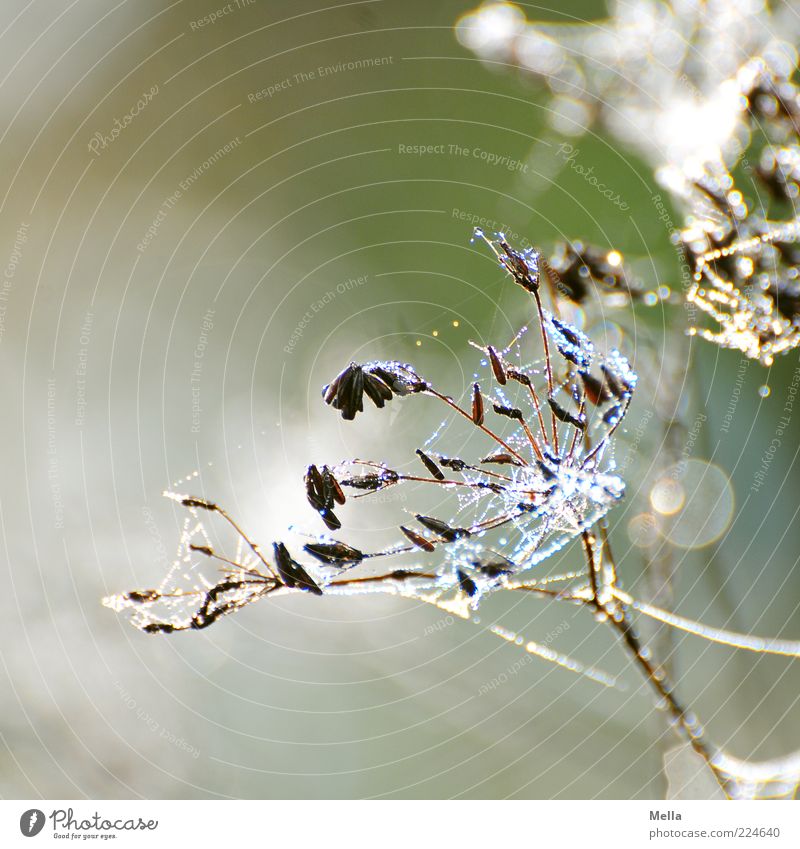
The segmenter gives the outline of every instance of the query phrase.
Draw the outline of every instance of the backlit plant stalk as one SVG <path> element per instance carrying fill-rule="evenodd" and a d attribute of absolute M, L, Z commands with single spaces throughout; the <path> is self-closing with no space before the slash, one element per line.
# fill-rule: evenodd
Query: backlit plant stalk
<path fill-rule="evenodd" d="M 349 364 L 323 389 L 323 399 L 349 421 L 364 409 L 364 396 L 380 409 L 399 395 L 430 398 L 470 424 L 486 442 L 489 450 L 468 459 L 419 447 L 419 474 L 404 474 L 374 460 L 348 460 L 333 466 L 309 466 L 305 478 L 306 497 L 331 533 L 343 529 L 337 512 L 351 500 L 407 483 L 453 492 L 458 507 L 445 518 L 418 513 L 398 527 L 396 543 L 369 553 L 339 539 L 323 535 L 305 545 L 302 563 L 278 540 L 267 553 L 217 503 L 191 494 L 167 493 L 188 510 L 178 558 L 159 588 L 129 592 L 104 599 L 109 608 L 133 612 L 133 625 L 150 634 L 204 629 L 220 618 L 266 596 L 300 592 L 315 596 L 390 593 L 416 599 L 468 618 L 486 596 L 495 592 L 522 592 L 584 607 L 614 630 L 624 648 L 668 710 L 669 715 L 729 795 L 737 795 L 740 779 L 730 758 L 710 745 L 696 716 L 677 698 L 673 684 L 638 636 L 633 621 L 634 612 L 715 642 L 760 652 L 800 656 L 799 643 L 771 641 L 713 629 L 634 599 L 622 589 L 602 519 L 624 495 L 625 486 L 610 455 L 615 435 L 630 406 L 638 379 L 627 359 L 616 349 L 601 355 L 584 331 L 558 317 L 557 293 L 564 285 L 554 267 L 546 269 L 552 289 L 552 312 L 545 307 L 540 284 L 540 256 L 535 250 L 516 251 L 500 233 L 491 239 L 478 230 L 475 236 L 487 243 L 506 272 L 531 298 L 537 334 L 523 327 L 507 346 L 478 346 L 488 378 L 474 383 L 464 404 L 451 398 L 409 364 L 388 360 Z M 580 539 L 586 564 L 579 571 L 545 576 L 536 566 L 573 540 Z M 525 649 L 610 687 L 614 677 L 530 641 Z M 216 519 L 233 532 L 238 544 L 232 554 L 216 550 L 201 516 Z M 388 571 L 370 569 L 370 563 L 394 559 L 403 564 Z M 202 562 L 216 562 L 220 574 L 206 579 Z M 491 631 L 514 642 L 517 636 L 498 625 Z"/>

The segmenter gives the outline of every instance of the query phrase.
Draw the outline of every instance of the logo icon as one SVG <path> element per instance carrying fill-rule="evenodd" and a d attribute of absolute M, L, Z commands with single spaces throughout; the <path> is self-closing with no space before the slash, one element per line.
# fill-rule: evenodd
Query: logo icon
<path fill-rule="evenodd" d="M 22 834 L 28 837 L 32 837 L 38 835 L 44 827 L 45 821 L 45 815 L 41 810 L 33 808 L 26 811 L 20 816 L 20 829 Z"/>

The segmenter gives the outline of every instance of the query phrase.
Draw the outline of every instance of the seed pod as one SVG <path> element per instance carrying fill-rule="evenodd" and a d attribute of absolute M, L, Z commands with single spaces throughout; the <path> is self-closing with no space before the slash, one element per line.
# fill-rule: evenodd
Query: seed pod
<path fill-rule="evenodd" d="M 613 397 L 605 381 L 592 376 L 589 372 L 580 372 L 580 377 L 584 387 L 584 393 L 587 399 L 594 405 L 599 405 L 607 401 Z"/>
<path fill-rule="evenodd" d="M 433 460 L 420 449 L 416 449 L 416 453 L 426 468 L 433 477 L 438 480 L 444 480 L 445 476 Z"/>
<path fill-rule="evenodd" d="M 575 331 L 566 324 L 555 317 L 552 317 L 551 321 L 556 328 L 567 340 L 570 344 L 576 347 L 581 347 L 582 341 Z"/>
<path fill-rule="evenodd" d="M 499 384 L 504 385 L 507 383 L 507 377 L 501 360 L 494 347 L 490 345 L 487 350 L 488 352 L 491 365 L 495 378 Z"/>
<path fill-rule="evenodd" d="M 372 363 L 365 366 L 369 373 L 379 378 L 396 394 L 401 396 L 424 391 L 428 386 L 427 382 L 419 375 L 415 371 L 411 365 L 393 361 L 384 361 L 377 363 Z"/>
<path fill-rule="evenodd" d="M 360 562 L 363 558 L 362 552 L 342 542 L 335 542 L 331 543 L 311 543 L 304 545 L 304 550 L 322 562 L 331 565 Z"/>
<path fill-rule="evenodd" d="M 585 429 L 586 423 L 585 418 L 580 418 L 572 414 L 559 405 L 557 401 L 552 398 L 548 398 L 549 405 L 556 417 L 563 422 L 571 425 L 581 430 Z"/>
<path fill-rule="evenodd" d="M 143 626 L 142 626 L 141 630 L 147 633 L 171 633 L 176 630 L 175 626 L 169 623 L 153 622 Z"/>
<path fill-rule="evenodd" d="M 211 547 L 204 545 L 200 545 L 190 544 L 189 547 L 190 550 L 211 557 L 214 553 Z"/>
<path fill-rule="evenodd" d="M 531 378 L 526 374 L 515 369 L 507 367 L 506 372 L 507 377 L 516 381 L 523 385 L 530 387 L 532 386 Z"/>
<path fill-rule="evenodd" d="M 468 537 L 472 535 L 467 529 L 459 528 L 453 528 L 441 520 L 435 518 L 417 514 L 415 517 L 423 526 L 437 534 L 446 542 L 453 542 L 463 537 Z"/>
<path fill-rule="evenodd" d="M 472 409 L 472 419 L 473 423 L 480 426 L 484 421 L 484 406 L 482 394 L 478 383 L 474 383 L 473 386 Z"/>
<path fill-rule="evenodd" d="M 532 249 L 527 249 L 522 255 L 514 250 L 501 235 L 498 242 L 505 255 L 500 261 L 517 283 L 530 293 L 535 293 L 539 287 L 538 253 Z"/>
<path fill-rule="evenodd" d="M 537 467 L 546 481 L 552 481 L 557 477 L 556 473 L 552 471 L 548 465 L 537 459 L 536 462 Z"/>
<path fill-rule="evenodd" d="M 608 425 L 611 426 L 615 425 L 620 418 L 622 413 L 622 409 L 621 405 L 617 404 L 607 410 L 603 417 L 603 422 Z"/>
<path fill-rule="evenodd" d="M 499 464 L 522 465 L 512 454 L 501 452 L 495 454 L 489 455 L 486 457 L 482 458 L 480 462 L 486 464 L 492 463 Z"/>
<path fill-rule="evenodd" d="M 391 400 L 393 396 L 391 388 L 379 377 L 373 374 L 365 373 L 364 378 L 364 390 L 373 402 L 377 408 L 383 408 L 386 401 Z"/>
<path fill-rule="evenodd" d="M 409 540 L 415 545 L 421 549 L 428 552 L 433 552 L 435 549 L 435 545 L 414 531 L 404 526 L 400 526 L 400 529 Z"/>
<path fill-rule="evenodd" d="M 363 411 L 364 374 L 361 366 L 351 362 L 330 384 L 323 389 L 323 396 L 325 403 L 329 404 L 335 409 L 340 410 L 344 419 L 349 420 L 354 419 L 356 414 Z"/>
<path fill-rule="evenodd" d="M 495 403 L 493 406 L 495 413 L 510 418 L 514 420 L 523 421 L 523 415 L 520 409 L 500 405 Z"/>
<path fill-rule="evenodd" d="M 316 465 L 311 464 L 307 469 L 304 479 L 306 490 L 307 498 L 312 507 L 317 510 L 324 510 L 331 506 L 326 500 L 325 495 L 325 488 L 322 476 L 319 471 Z"/>
<path fill-rule="evenodd" d="M 619 400 L 623 400 L 626 396 L 630 394 L 630 387 L 627 387 L 621 379 L 604 363 L 600 367 L 604 375 L 606 384 L 611 393 Z"/>
<path fill-rule="evenodd" d="M 343 418 L 347 420 L 353 420 L 358 412 L 363 412 L 364 373 L 360 366 L 352 365 L 346 377 L 340 382 L 336 400 L 336 408 L 341 410 Z"/>
<path fill-rule="evenodd" d="M 146 603 L 156 601 L 161 598 L 161 594 L 155 590 L 143 590 L 139 591 L 131 591 L 124 596 L 125 600 L 137 603 Z"/>
<path fill-rule="evenodd" d="M 276 567 L 279 575 L 285 586 L 305 590 L 317 595 L 323 595 L 322 590 L 306 571 L 303 566 L 295 561 L 291 556 L 283 543 L 274 543 L 273 548 Z"/>
<path fill-rule="evenodd" d="M 479 481 L 474 484 L 476 488 L 483 489 L 487 489 L 497 494 L 500 494 L 506 491 L 505 487 L 498 483 L 482 481 Z"/>
<path fill-rule="evenodd" d="M 331 509 L 319 511 L 321 517 L 327 528 L 332 531 L 340 530 L 342 526 L 341 522 Z"/>
<path fill-rule="evenodd" d="M 181 504 L 186 507 L 204 509 L 210 511 L 216 511 L 218 508 L 216 504 L 196 497 L 187 497 L 181 500 Z"/>
<path fill-rule="evenodd" d="M 574 364 L 581 370 L 588 370 L 591 365 L 593 354 L 593 346 L 590 340 L 583 333 L 559 320 L 551 315 L 550 320 L 554 341 L 559 352 L 563 357 Z"/>
<path fill-rule="evenodd" d="M 514 570 L 514 564 L 510 561 L 500 555 L 495 555 L 496 559 L 486 562 L 477 561 L 473 564 L 482 574 L 491 579 L 497 578 L 502 576 L 512 574 Z"/>
<path fill-rule="evenodd" d="M 460 569 L 456 570 L 459 583 L 459 587 L 462 592 L 468 596 L 471 597 L 475 596 L 478 590 L 477 586 L 473 580 L 464 572 Z"/>
<path fill-rule="evenodd" d="M 329 507 L 333 501 L 341 505 L 344 505 L 346 498 L 338 482 L 328 466 L 324 465 L 321 474 L 326 501 L 330 500 Z"/>
<path fill-rule="evenodd" d="M 397 483 L 399 479 L 398 472 L 387 469 L 379 473 L 373 473 L 355 476 L 341 480 L 341 485 L 357 489 L 369 491 L 376 491 Z"/>
<path fill-rule="evenodd" d="M 463 471 L 469 465 L 462 460 L 457 458 L 449 458 L 441 456 L 437 458 L 440 464 L 457 472 Z"/>

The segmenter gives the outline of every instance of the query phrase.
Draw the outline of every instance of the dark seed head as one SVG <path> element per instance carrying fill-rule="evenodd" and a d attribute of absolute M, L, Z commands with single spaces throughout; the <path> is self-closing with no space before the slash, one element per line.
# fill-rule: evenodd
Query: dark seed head
<path fill-rule="evenodd" d="M 572 414 L 559 405 L 555 398 L 549 397 L 548 402 L 551 409 L 557 418 L 563 422 L 571 425 L 581 430 L 585 429 L 586 422 L 584 417 L 578 417 Z"/>
<path fill-rule="evenodd" d="M 462 460 L 457 458 L 449 458 L 441 456 L 437 458 L 440 464 L 457 472 L 463 471 L 469 465 Z"/>
<path fill-rule="evenodd" d="M 474 581 L 466 573 L 459 569 L 457 571 L 457 575 L 459 582 L 459 587 L 462 592 L 468 596 L 471 597 L 475 596 L 478 590 L 477 586 Z"/>
<path fill-rule="evenodd" d="M 417 448 L 416 453 L 419 458 L 430 474 L 437 480 L 444 480 L 445 476 L 433 460 L 421 450 Z"/>
<path fill-rule="evenodd" d="M 330 506 L 334 501 L 340 505 L 344 505 L 346 500 L 345 496 L 339 483 L 327 465 L 324 465 L 322 471 L 321 476 L 323 484 L 323 490 L 326 500 L 326 505 Z"/>
<path fill-rule="evenodd" d="M 463 537 L 468 537 L 472 534 L 466 529 L 460 528 L 453 528 L 441 520 L 435 518 L 417 514 L 415 517 L 423 526 L 437 534 L 446 542 L 453 542 Z"/>
<path fill-rule="evenodd" d="M 197 508 L 211 511 L 215 511 L 218 509 L 216 504 L 196 497 L 188 497 L 181 501 L 182 505 L 189 508 Z"/>
<path fill-rule="evenodd" d="M 423 550 L 429 552 L 433 552 L 435 549 L 435 545 L 414 531 L 404 526 L 400 526 L 400 529 L 403 533 L 414 545 Z"/>
<path fill-rule="evenodd" d="M 399 479 L 398 473 L 392 470 L 386 469 L 381 472 L 355 476 L 341 480 L 341 485 L 352 488 L 369 491 L 376 491 L 397 483 Z"/>
<path fill-rule="evenodd" d="M 519 461 L 511 454 L 503 452 L 499 452 L 482 458 L 480 462 L 486 464 L 500 464 L 521 465 Z"/>
<path fill-rule="evenodd" d="M 506 374 L 509 379 L 512 379 L 528 387 L 532 386 L 531 378 L 526 374 L 515 369 L 511 368 L 506 368 Z"/>
<path fill-rule="evenodd" d="M 501 263 L 518 284 L 528 292 L 533 293 L 538 292 L 539 284 L 538 254 L 530 248 L 522 254 L 511 248 L 504 238 L 500 237 L 498 243 L 505 256 L 501 257 Z"/>
<path fill-rule="evenodd" d="M 142 630 L 147 633 L 172 633 L 176 627 L 169 623 L 154 622 L 143 626 Z"/>
<path fill-rule="evenodd" d="M 144 603 L 156 601 L 161 598 L 161 594 L 155 590 L 142 590 L 140 591 L 132 591 L 126 594 L 125 598 L 130 601 L 138 603 Z"/>
<path fill-rule="evenodd" d="M 493 406 L 495 413 L 510 418 L 514 420 L 523 421 L 523 415 L 520 409 L 500 405 L 495 403 Z"/>
<path fill-rule="evenodd" d="M 492 579 L 507 575 L 512 574 L 514 570 L 514 564 L 510 561 L 500 555 L 495 555 L 491 561 L 476 561 L 473 565 L 484 575 L 488 578 Z"/>
<path fill-rule="evenodd" d="M 584 387 L 584 392 L 587 399 L 594 405 L 599 405 L 607 401 L 613 397 L 604 380 L 594 377 L 588 372 L 580 372 L 580 377 Z"/>
<path fill-rule="evenodd" d="M 626 396 L 630 394 L 630 387 L 626 386 L 622 380 L 603 362 L 600 367 L 605 379 L 606 384 L 611 393 L 619 400 L 623 400 Z"/>
<path fill-rule="evenodd" d="M 286 587 L 305 590 L 317 595 L 322 595 L 322 590 L 305 570 L 303 566 L 295 561 L 291 556 L 283 543 L 273 543 L 273 549 L 276 568 L 281 579 Z"/>
<path fill-rule="evenodd" d="M 360 562 L 363 558 L 362 552 L 344 543 L 338 542 L 331 543 L 309 543 L 304 546 L 305 551 L 322 562 L 331 565 L 337 565 L 345 563 L 349 563 Z"/>
<path fill-rule="evenodd" d="M 478 383 L 473 383 L 472 410 L 472 419 L 473 423 L 479 426 L 483 424 L 484 420 L 484 406 L 482 394 Z"/>
<path fill-rule="evenodd" d="M 503 364 L 494 347 L 490 345 L 487 350 L 488 352 L 491 365 L 495 378 L 499 384 L 504 385 L 508 382 Z"/>

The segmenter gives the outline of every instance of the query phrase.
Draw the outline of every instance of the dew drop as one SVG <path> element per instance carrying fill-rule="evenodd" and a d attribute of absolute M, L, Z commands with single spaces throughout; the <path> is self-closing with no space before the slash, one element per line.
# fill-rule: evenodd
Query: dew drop
<path fill-rule="evenodd" d="M 771 392 L 771 388 L 767 385 L 762 385 L 758 390 L 758 394 L 761 398 L 765 398 L 769 396 Z"/>

